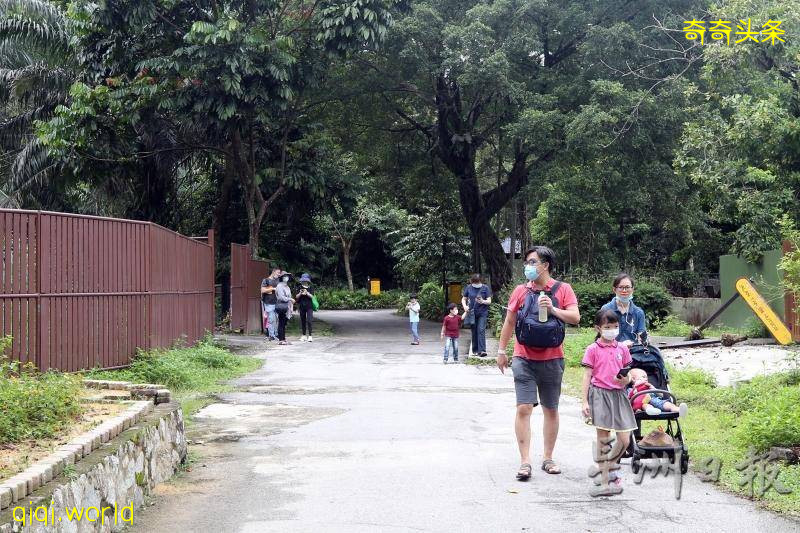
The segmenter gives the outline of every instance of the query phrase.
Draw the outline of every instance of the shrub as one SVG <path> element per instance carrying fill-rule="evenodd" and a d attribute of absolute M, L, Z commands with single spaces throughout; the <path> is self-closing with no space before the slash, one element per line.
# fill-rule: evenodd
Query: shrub
<path fill-rule="evenodd" d="M 2 356 L 0 360 L 0 425 L 0 444 L 19 442 L 24 440 L 51 437 L 70 423 L 81 411 L 81 380 L 79 376 L 64 374 L 54 371 L 40 373 L 31 365 L 21 365 Z M 0 350 L 9 342 L 7 338 L 0 342 Z"/>
<path fill-rule="evenodd" d="M 800 378 L 800 372 L 795 371 L 770 375 L 756 376 L 748 382 L 739 384 L 735 387 L 728 387 L 719 389 L 719 401 L 725 405 L 726 409 L 736 414 L 741 414 L 749 412 L 757 408 L 762 399 L 771 397 L 780 389 L 795 386 Z"/>
<path fill-rule="evenodd" d="M 379 309 L 387 309 L 396 308 L 401 300 L 407 300 L 408 292 L 395 289 L 382 291 L 379 295 L 370 295 L 366 289 L 360 289 L 353 291 L 346 289 L 334 289 L 318 288 L 315 293 L 320 305 L 320 309 L 327 310 L 356 310 Z"/>
<path fill-rule="evenodd" d="M 666 288 L 672 295 L 683 297 L 690 297 L 703 280 L 704 276 L 697 272 L 686 270 L 664 271 L 659 277 Z"/>
<path fill-rule="evenodd" d="M 245 360 L 214 344 L 209 336 L 193 347 L 178 347 L 170 349 L 163 349 L 148 351 L 139 351 L 128 368 L 114 371 L 92 370 L 87 375 L 104 379 L 115 379 L 131 381 L 162 384 L 174 391 L 180 391 L 192 389 L 199 389 L 227 377 L 232 377 L 245 364 Z"/>
<path fill-rule="evenodd" d="M 800 411 L 797 407 L 800 402 L 800 388 L 794 387 L 773 388 L 768 394 L 761 395 L 751 410 L 744 412 L 737 427 L 737 438 L 746 446 L 753 446 L 759 451 L 763 451 L 773 446 L 796 446 L 800 444 Z"/>
<path fill-rule="evenodd" d="M 652 333 L 663 336 L 674 337 L 686 337 L 690 334 L 693 327 L 679 318 L 673 315 L 668 315 L 661 321 L 652 323 Z"/>
<path fill-rule="evenodd" d="M 594 315 L 602 306 L 610 301 L 613 296 L 610 282 L 594 281 L 584 282 L 579 281 L 570 283 L 577 296 L 581 312 L 581 326 L 593 326 Z M 664 319 L 669 314 L 671 306 L 670 296 L 662 286 L 649 281 L 636 281 L 635 303 L 644 310 L 649 325 Z"/>
<path fill-rule="evenodd" d="M 420 317 L 429 320 L 439 322 L 443 320 L 445 314 L 444 293 L 442 286 L 436 282 L 425 282 L 417 293 L 418 301 L 420 305 Z M 408 313 L 405 307 L 408 301 L 408 295 L 406 292 L 397 304 L 397 310 L 398 314 L 407 316 Z"/>
<path fill-rule="evenodd" d="M 494 337 L 499 337 L 505 317 L 506 313 L 505 307 L 507 306 L 510 296 L 517 284 L 515 283 L 510 283 L 496 293 L 492 295 L 492 302 L 490 305 L 487 327 L 488 332 L 493 332 Z"/>

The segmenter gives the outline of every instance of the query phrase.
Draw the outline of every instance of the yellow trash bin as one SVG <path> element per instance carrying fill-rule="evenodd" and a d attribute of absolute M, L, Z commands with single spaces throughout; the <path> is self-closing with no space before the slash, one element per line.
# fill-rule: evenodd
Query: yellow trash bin
<path fill-rule="evenodd" d="M 447 287 L 448 291 L 448 303 L 455 303 L 460 305 L 462 294 L 462 284 L 459 282 L 449 282 Z"/>
<path fill-rule="evenodd" d="M 380 295 L 381 292 L 380 279 L 376 278 L 371 278 L 370 281 L 370 295 Z"/>

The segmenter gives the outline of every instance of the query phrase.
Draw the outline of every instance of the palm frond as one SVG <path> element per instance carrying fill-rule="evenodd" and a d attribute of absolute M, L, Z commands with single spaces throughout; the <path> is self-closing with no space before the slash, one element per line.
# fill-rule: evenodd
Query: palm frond
<path fill-rule="evenodd" d="M 16 155 L 8 171 L 7 182 L 12 191 L 25 191 L 36 186 L 40 187 L 56 178 L 58 174 L 58 163 L 51 158 L 47 148 L 36 137 L 32 137 Z"/>

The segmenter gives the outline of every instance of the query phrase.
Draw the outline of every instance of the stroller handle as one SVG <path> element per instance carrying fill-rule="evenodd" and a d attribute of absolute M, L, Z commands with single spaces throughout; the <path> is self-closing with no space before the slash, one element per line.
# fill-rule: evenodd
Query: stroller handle
<path fill-rule="evenodd" d="M 659 393 L 667 395 L 670 397 L 672 403 L 676 403 L 676 398 L 670 391 L 661 389 L 648 389 L 648 390 L 637 392 L 630 398 L 631 404 L 637 397 L 653 393 Z"/>

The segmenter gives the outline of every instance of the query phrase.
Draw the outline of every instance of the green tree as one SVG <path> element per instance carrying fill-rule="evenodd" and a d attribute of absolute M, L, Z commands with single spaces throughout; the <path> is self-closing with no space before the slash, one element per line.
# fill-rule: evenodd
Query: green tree
<path fill-rule="evenodd" d="M 307 116 L 311 90 L 319 83 L 332 60 L 375 45 L 382 39 L 392 21 L 391 9 L 403 5 L 399 0 L 253 1 L 179 1 L 131 0 L 99 4 L 85 0 L 75 0 L 70 13 L 80 28 L 79 61 L 90 70 L 92 83 L 72 87 L 70 107 L 60 107 L 58 116 L 42 127 L 39 135 L 51 149 L 76 159 L 100 158 L 91 153 L 99 138 L 130 137 L 153 122 L 165 124 L 159 130 L 174 134 L 173 142 L 144 152 L 131 150 L 119 157 L 117 162 L 159 154 L 200 152 L 223 159 L 224 177 L 216 214 L 225 210 L 234 181 L 242 188 L 251 247 L 257 252 L 259 231 L 268 210 L 288 189 L 303 186 L 321 193 L 325 177 L 314 171 L 316 133 Z"/>
<path fill-rule="evenodd" d="M 484 261 L 495 291 L 509 282 L 512 273 L 491 220 L 532 180 L 540 190 L 546 170 L 568 155 L 567 142 L 582 136 L 574 119 L 589 92 L 583 73 L 592 70 L 580 52 L 583 45 L 600 31 L 627 25 L 642 27 L 650 22 L 654 11 L 684 6 L 694 2 L 562 1 L 524 0 L 455 2 L 451 0 L 433 0 L 414 3 L 414 11 L 400 20 L 391 32 L 384 52 L 370 59 L 364 71 L 374 86 L 382 89 L 393 117 L 418 131 L 455 180 L 462 212 L 471 234 L 474 270 Z"/>
<path fill-rule="evenodd" d="M 73 27 L 64 10 L 54 3 L 38 0 L 5 0 L 0 2 L 0 109 L 0 148 L 3 156 L 0 166 L 7 202 L 12 205 L 24 205 L 29 197 L 46 197 L 52 189 L 43 186 L 61 180 L 63 169 L 59 162 L 48 156 L 46 149 L 33 133 L 33 122 L 50 118 L 55 108 L 66 101 L 68 89 L 78 74 L 71 42 Z"/>
<path fill-rule="evenodd" d="M 752 19 L 757 28 L 768 20 L 781 20 L 786 41 L 707 46 L 703 47 L 703 74 L 686 88 L 691 100 L 689 110 L 693 117 L 687 123 L 675 161 L 675 168 L 699 190 L 702 217 L 730 243 L 730 250 L 753 261 L 759 259 L 763 252 L 780 246 L 780 226 L 776 223 L 785 213 L 796 223 L 800 218 L 800 120 L 800 93 L 796 76 L 800 73 L 797 63 L 800 46 L 791 36 L 800 29 L 796 15 L 800 7 L 798 0 L 778 1 L 729 0 L 716 5 L 709 15 L 714 18 L 735 19 L 740 12 Z"/>

